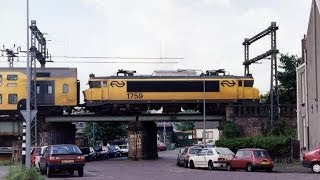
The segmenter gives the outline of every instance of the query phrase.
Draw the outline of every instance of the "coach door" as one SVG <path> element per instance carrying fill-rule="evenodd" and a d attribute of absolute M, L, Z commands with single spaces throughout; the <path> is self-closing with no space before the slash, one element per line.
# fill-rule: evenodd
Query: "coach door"
<path fill-rule="evenodd" d="M 54 105 L 54 81 L 37 81 L 37 89 L 36 87 L 37 95 L 36 93 L 37 103 L 39 105 Z"/>

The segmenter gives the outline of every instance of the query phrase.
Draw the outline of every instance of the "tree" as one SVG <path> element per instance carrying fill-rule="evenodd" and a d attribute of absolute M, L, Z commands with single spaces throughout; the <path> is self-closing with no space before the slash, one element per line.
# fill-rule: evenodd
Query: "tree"
<path fill-rule="evenodd" d="M 223 132 L 222 137 L 226 139 L 232 139 L 241 137 L 240 135 L 240 131 L 239 127 L 235 124 L 231 122 L 228 122 L 224 124 L 223 128 Z"/>
<path fill-rule="evenodd" d="M 184 131 L 193 130 L 195 125 L 195 122 L 191 121 L 183 121 L 185 122 L 180 122 L 174 123 L 176 127 L 176 129 L 180 131 Z"/>
<path fill-rule="evenodd" d="M 94 126 L 96 127 L 95 140 L 96 141 L 101 142 L 104 144 L 106 144 L 114 141 L 127 136 L 127 130 L 128 128 L 127 123 L 119 122 L 99 122 Z M 91 139 L 92 139 L 92 123 L 90 122 L 91 123 L 86 123 L 85 131 L 85 135 Z"/>
<path fill-rule="evenodd" d="M 281 54 L 280 60 L 280 64 L 279 68 L 284 69 L 278 73 L 278 78 L 280 83 L 278 91 L 279 93 L 279 100 L 281 104 L 296 104 L 296 68 L 302 63 L 301 58 L 296 55 Z"/>

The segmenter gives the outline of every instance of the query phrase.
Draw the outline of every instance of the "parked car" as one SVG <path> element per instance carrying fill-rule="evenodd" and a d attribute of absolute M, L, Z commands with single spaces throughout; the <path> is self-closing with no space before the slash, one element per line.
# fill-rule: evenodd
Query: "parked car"
<path fill-rule="evenodd" d="M 104 159 L 108 159 L 109 157 L 109 152 L 107 147 L 105 146 L 97 146 L 93 148 L 95 149 L 94 150 L 96 154 L 96 159 L 100 159 L 98 160 Z"/>
<path fill-rule="evenodd" d="M 167 150 L 167 146 L 165 144 L 161 142 L 157 142 L 157 151 L 166 151 Z"/>
<path fill-rule="evenodd" d="M 34 155 L 32 155 L 32 160 L 34 157 L 34 164 L 37 169 L 39 169 L 39 164 L 41 157 L 42 156 L 44 152 L 47 147 L 48 146 L 43 146 L 41 147 L 36 147 L 34 151 L 33 150 Z"/>
<path fill-rule="evenodd" d="M 120 151 L 122 156 L 123 155 L 128 155 L 128 145 L 119 145 Z"/>
<path fill-rule="evenodd" d="M 35 165 L 35 163 L 36 155 L 39 154 L 40 150 L 41 152 L 41 147 L 31 147 L 31 165 Z"/>
<path fill-rule="evenodd" d="M 57 145 L 49 145 L 45 150 L 43 155 L 40 159 L 39 165 L 40 169 L 40 171 L 42 174 L 46 173 L 48 177 L 51 177 L 54 172 L 68 171 L 72 175 L 76 169 L 77 170 L 80 177 L 82 177 L 84 172 L 83 170 L 85 165 L 85 158 L 80 150 L 76 145 L 72 144 L 59 144 Z"/>
<path fill-rule="evenodd" d="M 311 170 L 315 173 L 320 173 L 320 147 L 304 153 L 303 155 L 302 166 L 307 168 L 311 168 Z"/>
<path fill-rule="evenodd" d="M 223 147 L 215 147 L 211 148 L 206 148 L 202 149 L 199 153 L 194 156 L 190 157 L 189 160 L 190 168 L 194 168 L 198 167 L 203 168 L 207 168 L 210 170 L 212 170 L 216 168 L 225 168 L 227 167 L 227 163 L 233 158 L 234 154 L 230 149 Z"/>
<path fill-rule="evenodd" d="M 93 148 L 94 147 L 84 147 L 80 148 L 80 149 L 83 154 L 85 158 L 85 161 L 93 161 L 97 159 L 96 154 L 96 153 Z"/>
<path fill-rule="evenodd" d="M 198 146 L 190 146 L 192 147 L 188 147 L 180 150 L 180 151 L 177 158 L 177 166 L 183 166 L 187 168 L 188 166 L 189 158 L 196 155 L 198 153 L 202 150 L 202 148 Z"/>
<path fill-rule="evenodd" d="M 239 149 L 236 154 L 234 158 L 227 165 L 227 169 L 230 171 L 234 169 L 245 169 L 246 171 L 265 170 L 269 172 L 271 172 L 274 166 L 274 164 L 271 158 L 266 150 L 262 149 L 259 149 L 249 148 L 247 149 Z"/>
<path fill-rule="evenodd" d="M 121 157 L 121 154 L 119 146 L 115 145 L 110 145 L 112 146 L 108 146 L 108 148 L 109 156 L 112 157 L 116 158 L 117 157 Z"/>

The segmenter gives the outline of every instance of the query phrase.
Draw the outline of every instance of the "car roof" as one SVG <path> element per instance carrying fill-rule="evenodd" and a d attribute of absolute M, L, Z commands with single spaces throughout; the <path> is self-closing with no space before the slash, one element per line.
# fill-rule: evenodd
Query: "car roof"
<path fill-rule="evenodd" d="M 252 151 L 257 150 L 262 150 L 267 151 L 265 149 L 255 148 L 242 148 L 244 149 L 240 149 L 237 151 L 244 150 L 248 150 Z"/>

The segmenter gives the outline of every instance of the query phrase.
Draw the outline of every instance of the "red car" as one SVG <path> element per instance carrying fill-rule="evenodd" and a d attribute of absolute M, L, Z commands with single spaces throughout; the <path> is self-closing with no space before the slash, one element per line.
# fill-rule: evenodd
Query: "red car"
<path fill-rule="evenodd" d="M 58 145 L 52 145 L 48 146 L 44 152 L 43 156 L 40 158 L 39 167 L 41 173 L 43 174 L 46 172 L 47 176 L 49 177 L 55 172 L 67 171 L 71 174 L 73 174 L 76 169 L 78 172 L 78 174 L 81 178 L 83 175 L 83 171 L 85 163 L 85 157 L 77 146 L 73 144 L 60 144 Z"/>
<path fill-rule="evenodd" d="M 269 172 L 271 172 L 274 166 L 273 162 L 267 151 L 263 149 L 260 149 L 249 148 L 245 149 L 239 149 L 233 159 L 228 163 L 227 164 L 227 169 L 230 171 L 234 169 L 245 169 L 245 170 L 250 172 L 256 170 L 265 170 Z"/>
<path fill-rule="evenodd" d="M 303 155 L 302 166 L 304 167 L 311 168 L 311 170 L 315 173 L 320 173 L 320 147 L 317 148 L 308 152 L 305 152 Z"/>
<path fill-rule="evenodd" d="M 160 151 L 166 151 L 167 147 L 164 143 L 161 142 L 157 142 L 157 150 Z"/>

